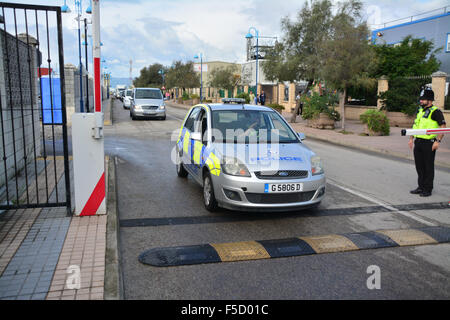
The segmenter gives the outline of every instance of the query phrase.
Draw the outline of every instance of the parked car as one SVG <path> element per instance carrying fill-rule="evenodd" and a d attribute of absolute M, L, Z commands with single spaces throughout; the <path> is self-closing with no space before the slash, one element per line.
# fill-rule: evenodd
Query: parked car
<path fill-rule="evenodd" d="M 186 177 L 189 173 L 203 188 L 203 201 L 207 210 L 214 211 L 218 206 L 234 210 L 257 211 L 286 211 L 319 205 L 325 195 L 326 180 L 321 160 L 313 151 L 303 144 L 304 134 L 296 133 L 279 113 L 268 107 L 243 104 L 245 100 L 236 105 L 228 103 L 239 99 L 224 99 L 225 104 L 208 104 L 193 106 L 183 123 L 176 146 L 176 169 L 179 177 Z"/>
<path fill-rule="evenodd" d="M 123 108 L 126 109 L 130 109 L 131 103 L 133 92 L 133 90 L 131 89 L 127 89 L 129 90 L 126 90 L 124 95 L 123 102 Z"/>
<path fill-rule="evenodd" d="M 166 119 L 166 112 L 164 99 L 160 89 L 158 88 L 135 88 L 132 95 L 130 111 L 130 116 L 134 121 L 138 118 L 158 118 L 164 120 Z"/>

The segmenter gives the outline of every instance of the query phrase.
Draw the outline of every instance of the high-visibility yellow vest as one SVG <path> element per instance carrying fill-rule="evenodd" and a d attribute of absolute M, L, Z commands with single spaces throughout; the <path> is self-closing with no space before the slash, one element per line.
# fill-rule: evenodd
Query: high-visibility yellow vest
<path fill-rule="evenodd" d="M 437 110 L 437 107 L 433 106 L 425 110 L 423 107 L 420 107 L 414 124 L 413 129 L 434 129 L 439 128 L 439 125 L 437 121 L 431 119 L 433 112 Z M 415 135 L 415 138 L 419 138 L 424 139 L 431 140 L 437 137 L 437 135 Z"/>

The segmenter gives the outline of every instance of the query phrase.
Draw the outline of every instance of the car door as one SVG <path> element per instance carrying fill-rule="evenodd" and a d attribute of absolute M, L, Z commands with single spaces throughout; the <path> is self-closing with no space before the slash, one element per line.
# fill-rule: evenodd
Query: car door
<path fill-rule="evenodd" d="M 207 144 L 208 140 L 206 135 L 208 126 L 208 116 L 207 112 L 205 108 L 201 108 L 200 112 L 195 122 L 194 127 L 194 132 L 200 133 L 201 140 L 192 140 L 192 169 L 198 181 L 202 181 L 201 170 L 202 166 L 204 163 L 204 154 Z"/>
<path fill-rule="evenodd" d="M 196 107 L 192 109 L 190 114 L 186 120 L 184 127 L 181 133 L 182 144 L 181 147 L 181 158 L 185 168 L 187 170 L 193 175 L 194 175 L 192 160 L 193 152 L 193 141 L 191 138 L 191 134 L 194 132 L 195 128 L 196 121 L 198 117 L 202 107 Z"/>

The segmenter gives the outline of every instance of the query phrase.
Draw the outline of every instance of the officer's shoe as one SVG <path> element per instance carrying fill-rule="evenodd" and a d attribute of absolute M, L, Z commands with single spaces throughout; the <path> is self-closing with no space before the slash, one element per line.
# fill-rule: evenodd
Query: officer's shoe
<path fill-rule="evenodd" d="M 422 194 L 424 192 L 421 188 L 418 188 L 409 192 L 412 194 Z"/>
<path fill-rule="evenodd" d="M 428 197 L 432 195 L 432 192 L 426 191 L 423 192 L 419 195 L 422 197 Z"/>

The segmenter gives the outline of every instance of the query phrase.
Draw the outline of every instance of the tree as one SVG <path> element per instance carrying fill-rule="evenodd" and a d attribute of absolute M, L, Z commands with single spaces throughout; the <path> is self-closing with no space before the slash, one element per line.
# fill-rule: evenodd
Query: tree
<path fill-rule="evenodd" d="M 166 68 L 161 64 L 157 63 L 151 65 L 140 70 L 140 76 L 134 79 L 133 83 L 135 87 L 162 87 L 163 85 L 163 78 L 161 74 L 158 72 L 163 69 L 165 73 L 166 72 Z"/>
<path fill-rule="evenodd" d="M 191 61 L 184 63 L 181 61 L 175 61 L 172 65 L 167 72 L 166 77 L 166 84 L 167 88 L 173 88 L 175 87 L 182 88 L 184 92 L 186 88 L 196 88 L 200 86 L 200 77 L 194 70 L 194 63 Z"/>
<path fill-rule="evenodd" d="M 434 49 L 433 42 L 420 39 L 413 39 L 411 35 L 404 38 L 398 46 L 393 46 L 384 44 L 374 46 L 377 58 L 377 63 L 375 71 L 373 73 L 375 77 L 387 76 L 389 79 L 389 90 L 381 94 L 380 98 L 384 103 L 386 110 L 393 112 L 402 112 L 409 115 L 413 115 L 417 108 L 417 98 L 423 86 L 429 83 L 431 74 L 439 69 L 440 63 L 434 55 L 443 48 Z"/>
<path fill-rule="evenodd" d="M 298 13 L 296 21 L 291 21 L 286 16 L 281 22 L 284 35 L 282 41 L 277 43 L 273 49 L 269 51 L 266 57 L 266 61 L 262 65 L 266 78 L 272 81 L 285 81 L 306 80 L 309 82 L 308 88 L 319 76 L 319 72 L 321 64 L 319 53 L 323 42 L 327 40 L 332 20 L 332 3 L 328 0 L 319 0 L 321 1 L 310 0 L 310 2 L 306 2 L 300 12 Z"/>
<path fill-rule="evenodd" d="M 372 50 L 368 41 L 369 32 L 366 21 L 362 21 L 362 3 L 357 0 L 350 0 L 339 4 L 337 12 L 332 19 L 329 36 L 326 41 L 322 42 L 319 52 L 319 56 L 322 64 L 320 70 L 320 76 L 325 82 L 327 86 L 339 91 L 339 102 L 342 121 L 342 129 L 345 130 L 345 102 L 348 88 L 352 85 L 359 83 L 368 78 L 374 55 Z"/>
<path fill-rule="evenodd" d="M 419 39 L 413 39 L 412 36 L 406 36 L 399 45 L 395 46 L 389 45 L 388 44 L 376 45 L 374 47 L 377 59 L 376 68 L 373 73 L 373 76 L 378 78 L 382 76 L 386 76 L 391 79 L 399 77 L 414 76 L 427 76 L 438 70 L 440 66 L 440 63 L 435 56 L 443 47 L 433 50 L 434 46 L 432 41 L 430 41 Z"/>
<path fill-rule="evenodd" d="M 313 85 L 314 81 L 319 79 L 319 74 L 322 62 L 319 57 L 319 52 L 323 46 L 323 43 L 328 39 L 330 31 L 332 19 L 332 3 L 328 0 L 319 0 L 321 1 L 310 0 L 310 2 L 306 2 L 298 14 L 295 22 L 286 17 L 281 22 L 283 30 L 285 34 L 281 42 L 276 43 L 273 49 L 269 51 L 266 57 L 266 61 L 261 64 L 267 79 L 273 81 L 292 81 L 304 80 L 308 81 L 307 89 Z M 291 122 L 295 122 L 296 117 L 300 104 L 297 103 L 291 118 Z"/>
<path fill-rule="evenodd" d="M 241 79 L 240 75 L 236 73 L 236 67 L 230 66 L 226 68 L 217 68 L 211 71 L 210 77 L 211 77 L 210 85 L 213 87 L 231 90 L 239 84 Z"/>

